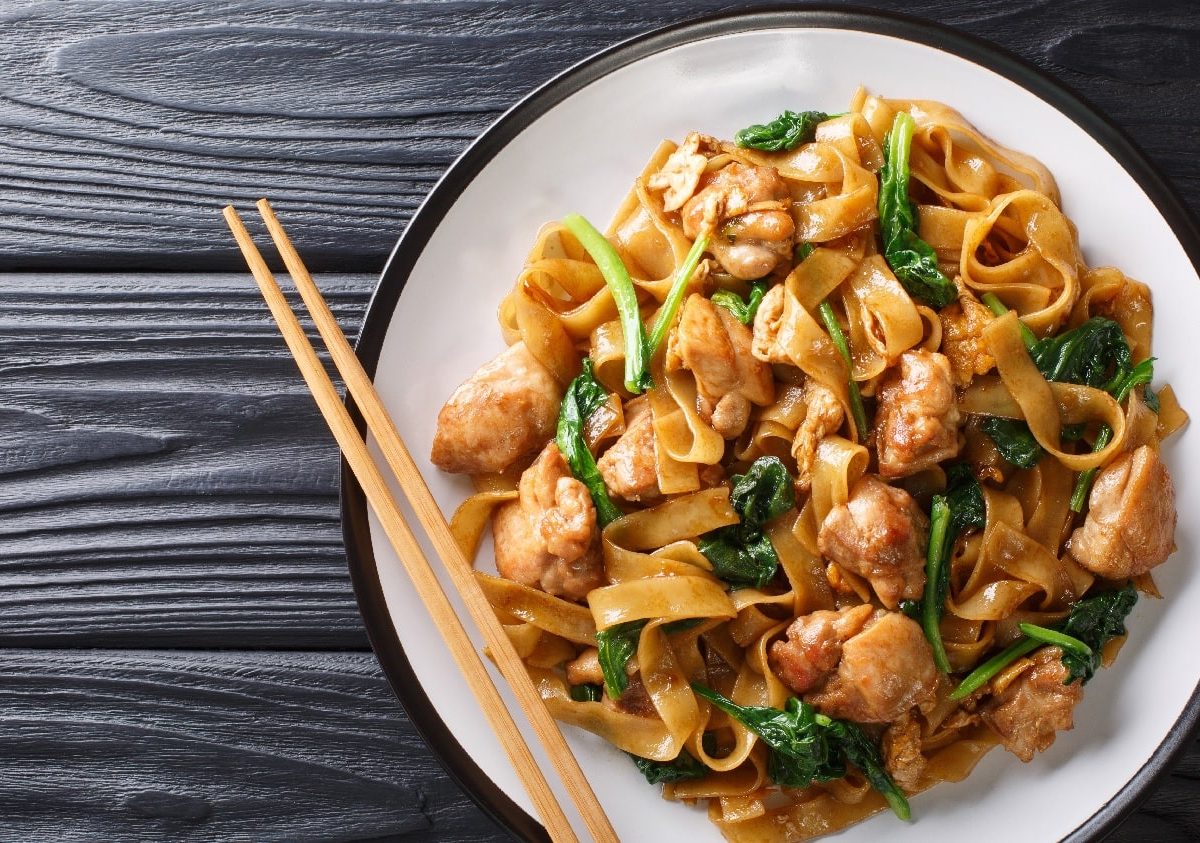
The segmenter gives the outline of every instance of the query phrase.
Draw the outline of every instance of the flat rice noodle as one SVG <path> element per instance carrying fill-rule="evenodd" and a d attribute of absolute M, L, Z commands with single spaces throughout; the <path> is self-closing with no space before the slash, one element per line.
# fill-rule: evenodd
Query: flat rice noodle
<path fill-rule="evenodd" d="M 589 646 L 596 646 L 596 627 L 591 613 L 587 607 L 557 598 L 542 591 L 528 587 L 510 580 L 476 571 L 475 576 L 489 602 L 497 612 L 519 619 L 574 643 Z"/>

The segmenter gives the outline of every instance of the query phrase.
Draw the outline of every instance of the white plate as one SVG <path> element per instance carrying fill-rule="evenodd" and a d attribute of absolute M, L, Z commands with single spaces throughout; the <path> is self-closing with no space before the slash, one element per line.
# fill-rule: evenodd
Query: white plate
<path fill-rule="evenodd" d="M 1115 264 L 1154 290 L 1156 382 L 1171 382 L 1186 405 L 1200 400 L 1200 372 L 1192 359 L 1200 291 L 1193 262 L 1200 240 L 1182 205 L 1125 137 L 1089 108 L 1031 68 L 978 41 L 925 24 L 875 14 L 803 11 L 733 16 L 675 27 L 604 52 L 544 86 L 485 133 L 450 170 L 410 224 L 385 271 L 360 337 L 359 354 L 375 371 L 380 392 L 446 514 L 471 492 L 466 480 L 437 472 L 427 460 L 438 410 L 454 387 L 503 347 L 494 314 L 542 223 L 573 211 L 606 223 L 657 142 L 696 129 L 722 137 L 791 108 L 842 111 L 858 84 L 885 96 L 933 99 L 949 103 L 995 140 L 1038 157 L 1054 172 L 1089 265 Z M 838 840 L 940 841 L 960 839 L 967 828 L 974 842 L 1099 837 L 1121 818 L 1189 735 L 1196 718 L 1200 651 L 1200 580 L 1192 575 L 1196 532 L 1185 514 L 1200 511 L 1200 488 L 1183 468 L 1200 464 L 1200 437 L 1183 435 L 1164 449 L 1176 483 L 1180 519 L 1177 554 L 1155 574 L 1166 600 L 1140 602 L 1129 621 L 1131 636 L 1117 663 L 1090 683 L 1076 714 L 1076 728 L 1027 766 L 1002 750 L 993 751 L 964 783 L 942 785 L 914 799 L 912 824 L 883 813 L 847 831 Z M 373 516 L 368 527 L 361 491 L 350 479 L 345 484 L 345 530 L 354 581 L 371 639 L 401 701 L 452 774 L 502 823 L 525 837 L 544 834 L 530 818 L 528 801 Z M 568 738 L 623 840 L 719 841 L 703 811 L 663 801 L 623 754 L 592 736 L 568 727 Z"/>

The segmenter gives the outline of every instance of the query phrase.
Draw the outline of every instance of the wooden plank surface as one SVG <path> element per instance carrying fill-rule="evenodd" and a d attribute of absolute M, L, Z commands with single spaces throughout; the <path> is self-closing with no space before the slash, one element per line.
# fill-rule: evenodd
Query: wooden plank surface
<path fill-rule="evenodd" d="M 377 273 L 404 224 L 445 167 L 498 113 L 552 74 L 625 36 L 732 4 L 719 0 L 626 1 L 604 4 L 279 0 L 2 0 L 0 9 L 0 271 L 0 399 L 0 840 L 489 840 L 505 838 L 439 770 L 396 705 L 366 646 L 345 571 L 336 504 L 337 458 L 214 211 L 225 202 L 272 195 L 348 328 L 356 327 Z M 1193 0 L 1129 3 L 1124 0 L 931 0 L 917 9 L 903 0 L 879 0 L 878 8 L 915 12 L 997 42 L 1079 90 L 1135 137 L 1195 209 L 1199 209 L 1200 30 Z M 1200 747 L 1196 746 L 1112 838 L 1122 842 L 1200 840 Z"/>
<path fill-rule="evenodd" d="M 0 646 L 203 646 L 361 648 L 366 646 L 346 571 L 337 505 L 338 454 L 249 276 L 163 273 L 142 275 L 0 275 L 0 424 L 7 433 L 0 445 Z M 374 276 L 321 276 L 331 306 L 351 331 L 356 330 Z"/>
<path fill-rule="evenodd" d="M 171 839 L 177 841 L 418 840 L 452 843 L 502 835 L 450 784 L 408 724 L 396 716 L 395 700 L 370 653 L 255 653 L 7 650 L 0 650 L 0 840 L 62 842 Z"/>
<path fill-rule="evenodd" d="M 724 0 L 631 0 L 599 5 L 541 0 L 517 4 L 474 2 L 195 2 L 12 0 L 0 6 L 0 67 L 11 68 L 0 91 L 0 268 L 239 269 L 240 261 L 210 209 L 227 201 L 272 196 L 315 270 L 377 271 L 406 220 L 446 166 L 497 114 L 547 78 L 600 48 L 660 25 L 734 5 Z M 1200 104 L 1193 0 L 1130 3 L 1125 0 L 931 0 L 920 5 L 920 14 L 995 41 L 1081 90 L 1129 131 L 1174 180 L 1194 208 L 1200 208 L 1200 164 L 1192 150 Z M 878 7 L 908 12 L 919 10 L 906 0 L 883 0 Z"/>

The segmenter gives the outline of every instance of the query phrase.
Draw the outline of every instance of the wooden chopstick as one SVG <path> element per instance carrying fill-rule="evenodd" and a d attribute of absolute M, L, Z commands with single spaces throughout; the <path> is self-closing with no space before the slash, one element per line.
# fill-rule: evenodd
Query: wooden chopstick
<path fill-rule="evenodd" d="M 300 258 L 266 200 L 258 202 L 259 210 L 339 371 L 397 479 L 482 634 L 497 665 L 511 687 L 595 841 L 617 841 L 616 834 L 516 652 L 487 601 L 424 480 L 374 388 Z M 524 784 L 553 840 L 576 840 L 566 818 L 473 647 L 421 549 L 296 318 L 235 210 L 226 206 L 224 216 L 313 395 L 400 558 Z"/>

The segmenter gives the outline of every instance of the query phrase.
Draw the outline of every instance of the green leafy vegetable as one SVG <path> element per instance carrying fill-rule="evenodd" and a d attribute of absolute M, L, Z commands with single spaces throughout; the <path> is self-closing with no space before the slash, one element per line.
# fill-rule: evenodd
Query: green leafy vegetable
<path fill-rule="evenodd" d="M 1061 631 L 1084 643 L 1092 652 L 1088 658 L 1078 658 L 1064 651 L 1063 662 L 1070 672 L 1068 682 L 1078 678 L 1087 683 L 1099 667 L 1102 649 L 1110 639 L 1126 634 L 1124 621 L 1138 600 L 1137 591 L 1130 585 L 1120 590 L 1103 593 L 1075 604 L 1066 620 L 1061 626 Z"/>
<path fill-rule="evenodd" d="M 713 574 L 731 585 L 762 588 L 773 579 L 779 564 L 778 556 L 768 537 L 759 531 L 748 540 L 741 537 L 735 526 L 714 531 L 698 543 L 698 548 L 713 566 Z"/>
<path fill-rule="evenodd" d="M 619 624 L 597 632 L 598 658 L 603 676 L 605 689 L 611 699 L 618 699 L 628 687 L 628 676 L 626 672 L 626 665 L 636 652 L 640 635 L 646 624 L 645 619 Z"/>
<path fill-rule="evenodd" d="M 1126 634 L 1124 621 L 1138 600 L 1137 591 L 1130 585 L 1120 590 L 1107 592 L 1078 601 L 1072 608 L 1066 620 L 1054 630 L 1023 624 L 1022 628 L 1030 626 L 1037 638 L 1026 635 L 970 673 L 950 696 L 950 700 L 961 700 L 985 684 L 1014 660 L 1034 650 L 1044 642 L 1061 646 L 1063 654 L 1062 661 L 1068 670 L 1067 685 L 1079 678 L 1086 685 L 1099 667 L 1103 647 L 1111 638 Z M 1061 637 L 1056 640 L 1049 640 L 1055 634 Z"/>
<path fill-rule="evenodd" d="M 1008 462 L 1020 468 L 1032 469 L 1044 455 L 1045 451 L 1038 443 L 1025 422 L 1001 417 L 985 417 L 980 427 L 992 440 L 1003 458 Z"/>
<path fill-rule="evenodd" d="M 939 310 L 957 298 L 957 287 L 938 268 L 936 254 L 932 247 L 918 236 L 916 208 L 909 200 L 909 158 L 915 123 L 911 115 L 898 111 L 885 145 L 883 166 L 879 175 L 878 212 L 882 234 L 884 256 L 891 269 L 909 294 Z"/>
<path fill-rule="evenodd" d="M 602 690 L 600 685 L 585 683 L 571 686 L 569 693 L 572 700 L 579 702 L 595 702 L 601 699 Z"/>
<path fill-rule="evenodd" d="M 815 249 L 812 243 L 808 242 L 804 242 L 795 247 L 794 252 L 794 260 L 797 264 L 801 263 L 810 256 Z"/>
<path fill-rule="evenodd" d="M 780 459 L 772 456 L 757 458 L 744 474 L 732 476 L 731 505 L 742 517 L 743 525 L 757 529 L 782 514 L 795 505 L 795 495 L 791 476 Z"/>
<path fill-rule="evenodd" d="M 947 469 L 947 486 L 946 497 L 951 509 L 951 521 L 948 542 L 951 546 L 963 532 L 983 529 L 986 522 L 986 505 L 983 497 L 982 488 L 966 463 L 956 463 Z"/>
<path fill-rule="evenodd" d="M 685 750 L 681 750 L 679 756 L 671 761 L 655 761 L 630 754 L 631 758 L 646 779 L 649 784 L 657 784 L 702 778 L 709 773 L 709 769 Z"/>
<path fill-rule="evenodd" d="M 591 358 L 584 358 L 582 372 L 569 385 L 561 405 L 556 434 L 556 444 L 566 460 L 574 476 L 588 488 L 597 510 L 598 521 L 602 527 L 622 515 L 609 496 L 606 486 L 594 459 L 587 446 L 583 432 L 588 417 L 607 400 L 608 394 L 595 379 Z"/>
<path fill-rule="evenodd" d="M 713 531 L 705 535 L 698 545 L 698 549 L 712 563 L 715 575 L 732 585 L 762 588 L 775 576 L 779 562 L 776 551 L 762 529 L 763 525 L 796 505 L 792 479 L 783 463 L 776 457 L 761 457 L 753 462 L 745 474 L 732 476 L 731 504 L 741 517 L 741 523 Z"/>
<path fill-rule="evenodd" d="M 806 111 L 800 112 L 784 111 L 779 117 L 767 124 L 755 124 L 738 131 L 735 136 L 735 142 L 739 147 L 756 149 L 771 152 L 787 151 L 814 139 L 816 127 L 829 118 L 828 114 L 818 111 Z"/>
<path fill-rule="evenodd" d="M 597 633 L 598 659 L 604 679 L 604 687 L 612 699 L 618 698 L 628 688 L 628 675 L 625 670 L 629 661 L 636 653 L 641 633 L 649 621 L 643 620 L 635 620 L 613 626 Z M 692 629 L 703 622 L 704 618 L 685 618 L 661 625 L 663 633 L 672 634 Z"/>
<path fill-rule="evenodd" d="M 868 433 L 866 415 L 858 385 L 853 378 L 853 364 L 847 340 L 832 308 L 828 301 L 823 301 L 819 306 L 819 313 L 830 337 L 847 367 L 848 375 L 848 389 L 854 422 L 861 441 L 865 441 Z"/>
<path fill-rule="evenodd" d="M 1086 385 L 1108 391 L 1118 403 L 1123 403 L 1134 388 L 1144 386 L 1147 406 L 1157 413 L 1158 401 L 1149 385 L 1153 378 L 1153 357 L 1131 366 L 1131 352 L 1123 332 L 1118 323 L 1104 317 L 1092 317 L 1078 327 L 1054 337 L 1037 340 L 1028 327 L 1020 323 L 1023 339 L 1035 364 L 1046 379 Z M 1093 468 L 1082 471 L 1077 477 L 1070 503 L 1071 511 L 1081 512 L 1098 469 Z M 1103 449 L 1111 440 L 1112 430 L 1102 424 L 1093 445 L 1093 452 Z M 983 301 L 996 315 L 1003 315 L 1008 310 L 993 293 L 982 296 Z M 1062 433 L 1063 440 L 1082 434 L 1082 429 L 1076 428 Z M 1008 459 L 999 440 L 993 437 L 1004 456 Z"/>
<path fill-rule="evenodd" d="M 752 323 L 767 290 L 767 284 L 761 281 L 752 284 L 745 301 L 735 293 L 729 290 L 719 290 L 713 293 L 711 300 L 714 304 L 725 308 L 744 324 L 748 325 Z"/>
<path fill-rule="evenodd" d="M 628 271 L 614 247 L 591 223 L 578 214 L 572 213 L 562 219 L 563 224 L 591 256 L 610 290 L 616 305 L 622 327 L 625 356 L 625 387 L 631 394 L 639 394 L 651 386 L 648 350 L 636 292 Z"/>
<path fill-rule="evenodd" d="M 738 705 L 707 687 L 693 683 L 692 688 L 699 695 L 755 733 L 769 747 L 768 772 L 774 782 L 786 787 L 805 788 L 815 782 L 828 781 L 845 777 L 847 762 L 859 768 L 874 788 L 884 796 L 897 816 L 906 820 L 911 816 L 906 798 L 885 770 L 879 749 L 856 724 L 827 717 L 819 713 L 809 704 L 793 697 L 787 701 L 785 709 Z"/>
<path fill-rule="evenodd" d="M 660 308 L 650 335 L 647 348 L 648 360 L 652 360 L 665 339 L 674 322 L 675 318 L 696 268 L 704 252 L 709 247 L 710 239 L 709 234 L 703 234 L 696 239 L 677 272 L 670 289 Z"/>
<path fill-rule="evenodd" d="M 1130 370 L 1130 349 L 1120 326 L 1112 320 L 1102 317 L 1092 317 L 1076 328 L 1038 341 L 1030 352 L 1032 359 L 1047 380 L 1081 384 L 1097 388 L 1107 388 L 1122 380 Z"/>
<path fill-rule="evenodd" d="M 940 623 L 949 589 L 949 557 L 956 539 L 964 532 L 982 529 L 986 520 L 985 505 L 980 484 L 965 464 L 960 463 L 949 467 L 946 494 L 934 496 L 930 516 L 930 532 L 927 550 L 925 588 L 921 606 L 921 623 L 934 655 L 935 663 L 942 672 L 949 673 L 950 667 L 941 636 Z"/>

